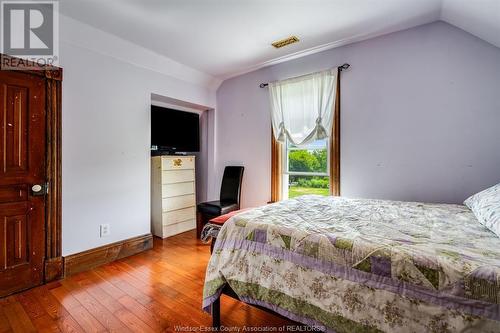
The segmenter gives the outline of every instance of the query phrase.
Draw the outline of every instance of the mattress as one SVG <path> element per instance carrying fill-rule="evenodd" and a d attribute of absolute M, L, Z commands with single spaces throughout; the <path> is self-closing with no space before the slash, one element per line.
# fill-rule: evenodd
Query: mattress
<path fill-rule="evenodd" d="M 265 307 L 291 319 L 326 331 L 347 332 L 359 331 L 368 332 L 458 332 L 463 331 L 500 332 L 500 238 L 480 224 L 468 208 L 461 205 L 437 204 L 314 196 L 304 196 L 249 210 L 237 215 L 226 222 L 219 233 L 212 256 L 208 264 L 204 288 L 203 308 L 210 312 L 211 305 L 220 295 L 222 288 L 228 284 L 244 302 Z"/>

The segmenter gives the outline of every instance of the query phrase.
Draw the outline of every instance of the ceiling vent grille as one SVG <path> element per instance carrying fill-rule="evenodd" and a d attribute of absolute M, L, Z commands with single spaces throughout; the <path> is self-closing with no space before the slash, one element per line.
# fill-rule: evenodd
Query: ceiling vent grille
<path fill-rule="evenodd" d="M 299 41 L 299 38 L 295 36 L 290 36 L 288 38 L 273 42 L 272 45 L 273 46 L 276 48 L 281 48 L 288 45 L 295 43 Z"/>

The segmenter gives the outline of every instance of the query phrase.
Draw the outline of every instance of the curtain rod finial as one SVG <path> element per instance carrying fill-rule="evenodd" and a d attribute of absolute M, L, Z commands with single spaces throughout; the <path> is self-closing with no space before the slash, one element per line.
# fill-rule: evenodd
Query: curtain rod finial
<path fill-rule="evenodd" d="M 343 70 L 347 70 L 350 66 L 350 64 L 346 63 L 344 63 L 341 67 L 340 65 L 340 69 Z"/>

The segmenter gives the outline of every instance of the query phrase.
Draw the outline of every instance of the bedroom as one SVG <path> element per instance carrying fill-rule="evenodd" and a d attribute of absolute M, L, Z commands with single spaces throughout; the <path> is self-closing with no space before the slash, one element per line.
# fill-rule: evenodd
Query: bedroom
<path fill-rule="evenodd" d="M 333 297 L 320 310 L 338 314 L 355 323 L 370 321 L 380 331 L 499 332 L 500 241 L 493 231 L 498 222 L 498 195 L 491 195 L 489 215 L 484 216 L 463 204 L 468 197 L 500 183 L 500 39 L 500 3 L 494 0 L 356 1 L 262 1 L 124 1 L 64 0 L 58 2 L 58 30 L 54 42 L 61 78 L 50 71 L 31 69 L 32 85 L 41 72 L 46 84 L 47 145 L 45 151 L 46 176 L 18 184 L 19 176 L 1 175 L 0 207 L 5 232 L 0 280 L 0 331 L 180 331 L 209 329 L 214 322 L 203 294 L 212 248 L 197 239 L 195 230 L 162 239 L 154 235 L 153 211 L 151 105 L 199 114 L 199 143 L 192 166 L 194 197 L 188 214 L 194 214 L 195 205 L 219 199 L 225 166 L 244 166 L 238 208 L 249 209 L 223 223 L 224 233 L 213 253 L 226 254 L 231 242 L 253 247 L 261 256 L 282 260 L 275 251 L 295 258 L 314 248 L 312 259 L 332 263 L 335 271 L 313 271 L 326 276 L 347 279 L 345 267 L 378 295 L 367 301 L 355 293 L 333 299 L 337 293 L 317 288 L 318 295 Z M 272 131 L 272 115 L 287 108 L 271 107 L 271 98 L 290 82 L 305 82 L 319 72 L 328 83 L 326 116 L 319 121 L 327 136 L 306 146 L 275 144 L 280 131 Z M 303 313 L 310 304 L 293 311 L 272 305 L 258 310 L 247 296 L 238 301 L 223 294 L 220 304 L 220 323 L 223 328 L 285 330 L 329 327 L 331 322 Z M 431 250 L 425 258 L 433 266 L 412 271 L 419 287 L 403 280 L 397 255 L 411 253 L 413 262 L 440 237 L 452 245 L 448 250 L 461 255 L 457 262 L 437 264 Z M 363 243 L 350 244 L 351 235 L 367 230 L 391 242 L 392 233 L 406 231 L 389 266 L 375 250 L 374 240 L 361 233 Z M 478 265 L 478 261 L 486 266 L 477 287 L 464 296 L 465 272 L 455 264 Z M 278 230 L 296 219 L 277 210 L 294 203 L 302 203 L 306 223 L 285 232 Z M 291 285 L 273 286 L 291 297 L 314 279 L 291 278 Z M 30 232 L 28 204 L 36 205 L 41 225 L 37 232 Z M 463 229 L 449 225 L 442 207 L 454 208 Z M 381 313 L 370 313 L 365 307 L 386 299 L 391 294 L 399 306 L 377 305 Z M 296 245 L 295 231 L 318 234 L 319 240 Z M 422 245 L 416 239 L 430 219 L 437 228 Z M 341 266 L 336 241 L 355 250 Z M 305 113 L 309 132 L 318 138 L 316 113 Z M 11 271 L 23 260 L 35 270 L 29 277 Z M 426 310 L 402 302 L 393 286 L 397 285 L 413 303 L 426 304 Z M 23 159 L 4 153 L 15 144 L 6 140 L 1 153 L 23 168 Z M 269 272 L 276 282 L 294 269 L 271 268 Z M 270 44 L 295 35 L 299 41 L 277 49 Z M 403 212 L 389 202 L 424 202 L 424 207 L 407 205 Z M 32 241 L 42 245 L 37 257 L 24 250 Z M 249 226 L 243 241 L 236 226 L 246 217 Z M 263 274 L 238 277 L 270 285 Z M 396 216 L 400 213 L 415 218 L 414 230 Z M 331 194 L 342 198 L 294 197 L 306 193 Z M 384 288 L 369 281 L 377 266 L 379 282 L 388 280 Z M 279 221 L 274 222 L 250 217 L 265 212 Z M 381 230 L 353 222 L 355 218 L 374 222 Z M 42 193 L 48 180 L 48 193 L 39 197 L 31 187 L 38 184 Z M 402 223 L 393 231 L 385 214 Z M 2 68 L 6 75 L 22 75 L 20 71 Z M 9 133 L 11 121 L 2 123 L 2 130 Z M 192 217 L 182 228 L 195 229 Z M 308 168 L 293 164 L 302 157 Z M 228 266 L 217 270 L 229 278 Z M 181 156 L 162 155 L 166 159 L 185 159 Z M 340 205 L 336 211 L 329 210 L 333 201 Z M 380 206 L 366 200 L 385 200 Z M 309 299 L 316 307 L 323 300 Z M 209 219 L 200 219 L 198 229 Z M 234 262 L 237 257 L 221 257 Z M 342 325 L 337 331 L 350 331 Z M 370 317 L 360 317 L 364 310 Z"/>

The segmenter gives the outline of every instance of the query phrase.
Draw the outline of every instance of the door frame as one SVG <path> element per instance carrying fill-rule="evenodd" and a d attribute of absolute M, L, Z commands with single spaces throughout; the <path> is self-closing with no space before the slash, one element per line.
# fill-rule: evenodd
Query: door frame
<path fill-rule="evenodd" d="M 46 97 L 46 180 L 49 186 L 46 197 L 45 214 L 45 235 L 46 241 L 44 258 L 44 267 L 43 282 L 46 283 L 63 277 L 62 238 L 62 170 L 61 166 L 62 156 L 62 86 L 63 72 L 62 68 L 51 66 L 44 66 L 39 70 L 18 70 L 12 71 L 43 77 L 46 83 L 45 93 Z M 0 53 L 2 64 L 6 58 L 11 63 L 16 61 L 35 66 L 40 67 L 32 62 L 5 55 Z"/>

